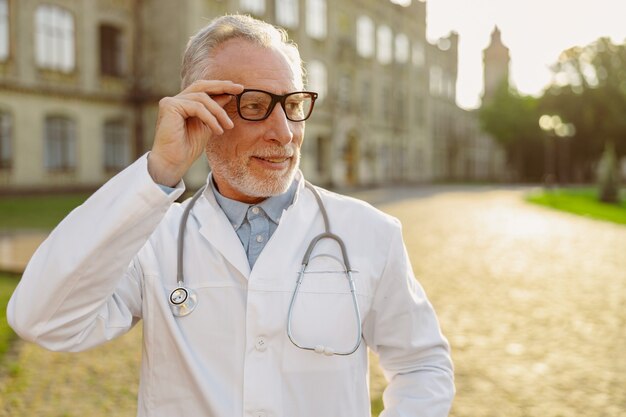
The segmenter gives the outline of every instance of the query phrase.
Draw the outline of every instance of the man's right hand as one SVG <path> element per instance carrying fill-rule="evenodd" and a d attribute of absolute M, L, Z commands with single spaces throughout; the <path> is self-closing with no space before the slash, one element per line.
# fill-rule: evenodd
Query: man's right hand
<path fill-rule="evenodd" d="M 207 141 L 213 136 L 219 136 L 227 129 L 231 129 L 234 125 L 223 107 L 234 98 L 231 94 L 240 94 L 244 86 L 229 81 L 211 80 L 198 80 L 190 85 L 174 97 L 166 97 L 160 100 L 154 143 L 148 159 L 148 171 L 154 181 L 159 184 L 174 187 L 181 179 L 196 159 L 203 153 Z"/>

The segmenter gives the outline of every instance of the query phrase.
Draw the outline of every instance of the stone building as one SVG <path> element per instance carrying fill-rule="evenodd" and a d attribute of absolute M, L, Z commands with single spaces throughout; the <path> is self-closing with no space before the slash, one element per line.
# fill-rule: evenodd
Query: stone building
<path fill-rule="evenodd" d="M 468 147 L 459 144 L 472 142 L 463 129 L 449 130 L 450 126 L 466 118 L 454 103 L 458 40 L 455 34 L 433 46 L 426 41 L 426 3 L 415 0 L 407 7 L 383 0 L 131 0 L 0 0 L 0 192 L 57 188 L 92 188 L 99 185 L 151 147 L 159 98 L 179 92 L 181 58 L 188 38 L 214 16 L 236 12 L 247 13 L 286 28 L 299 46 L 308 74 L 308 88 L 321 93 L 313 116 L 308 122 L 302 153 L 302 168 L 311 182 L 340 186 L 377 184 L 395 181 L 425 182 L 465 175 L 466 170 L 456 171 L 456 160 L 464 160 Z M 209 169 L 203 157 L 186 176 L 191 188 L 203 182 Z"/>

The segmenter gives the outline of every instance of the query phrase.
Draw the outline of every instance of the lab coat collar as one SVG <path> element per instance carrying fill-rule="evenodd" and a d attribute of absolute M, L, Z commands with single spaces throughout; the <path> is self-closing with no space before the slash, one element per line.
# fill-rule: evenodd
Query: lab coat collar
<path fill-rule="evenodd" d="M 200 226 L 199 233 L 224 256 L 228 262 L 232 265 L 247 279 L 250 273 L 250 268 L 245 251 L 233 227 L 225 214 L 217 202 L 213 193 L 209 186 L 205 190 L 192 209 L 190 214 L 194 217 Z"/>

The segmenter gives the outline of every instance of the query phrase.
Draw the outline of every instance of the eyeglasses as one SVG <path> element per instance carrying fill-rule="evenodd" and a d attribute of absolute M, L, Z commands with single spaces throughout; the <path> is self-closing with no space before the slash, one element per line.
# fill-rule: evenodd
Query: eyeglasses
<path fill-rule="evenodd" d="M 288 120 L 295 122 L 299 122 L 308 119 L 312 112 L 315 101 L 318 97 L 318 93 L 304 91 L 294 92 L 283 95 L 277 95 L 266 91 L 253 89 L 244 89 L 242 93 L 235 95 L 237 102 L 237 110 L 240 117 L 245 120 L 252 121 L 262 121 L 269 117 L 277 103 L 280 103 Z"/>

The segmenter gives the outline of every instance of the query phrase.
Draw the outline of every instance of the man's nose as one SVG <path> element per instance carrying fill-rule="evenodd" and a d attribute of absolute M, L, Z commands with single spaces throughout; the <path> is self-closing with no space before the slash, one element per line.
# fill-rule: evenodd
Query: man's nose
<path fill-rule="evenodd" d="M 284 145 L 289 143 L 293 140 L 292 123 L 287 118 L 284 110 L 280 103 L 277 103 L 272 111 L 266 120 L 269 127 L 266 133 L 266 139 L 277 141 Z"/>

